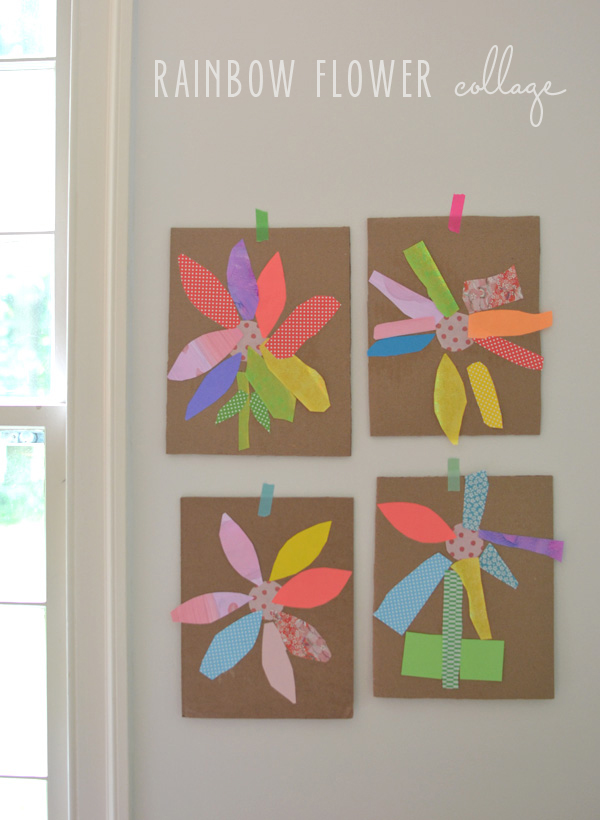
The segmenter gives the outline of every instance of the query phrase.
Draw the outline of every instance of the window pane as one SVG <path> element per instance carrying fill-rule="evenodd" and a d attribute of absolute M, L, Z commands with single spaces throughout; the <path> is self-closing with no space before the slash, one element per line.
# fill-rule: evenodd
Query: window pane
<path fill-rule="evenodd" d="M 54 231 L 55 117 L 55 72 L 53 68 L 36 68 L 32 62 L 26 70 L 22 64 L 0 64 L 0 108 L 3 126 L 0 131 L 0 233 L 31 231 Z M 17 71 L 15 65 L 21 66 Z"/>
<path fill-rule="evenodd" d="M 0 817 L 12 820 L 47 820 L 48 816 L 47 803 L 47 782 L 43 780 L 0 778 Z"/>
<path fill-rule="evenodd" d="M 0 775 L 47 777 L 46 652 L 46 636 L 45 607 L 32 605 L 12 605 L 2 604 L 0 608 L 0 656 L 2 660 L 2 673 L 0 677 L 0 725 L 2 729 L 2 740 L 0 744 Z"/>
<path fill-rule="evenodd" d="M 50 235 L 36 235 L 16 236 L 0 236 L 0 399 L 15 397 L 31 398 L 49 395 L 51 385 L 51 367 L 53 339 L 52 300 L 54 261 L 54 237 Z"/>
<path fill-rule="evenodd" d="M 43 603 L 46 599 L 45 510 L 45 450 L 43 430 L 37 429 L 0 429 L 0 602 Z M 37 443 L 29 444 L 24 443 L 37 440 Z"/>
<path fill-rule="evenodd" d="M 2 0 L 2 13 L 0 19 L 0 57 L 16 58 L 23 57 L 54 57 L 56 52 L 56 3 L 51 0 Z"/>

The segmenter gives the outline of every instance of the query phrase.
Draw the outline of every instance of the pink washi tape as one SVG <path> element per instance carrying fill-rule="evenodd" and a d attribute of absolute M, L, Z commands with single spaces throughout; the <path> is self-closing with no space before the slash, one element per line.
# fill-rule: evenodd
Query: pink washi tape
<path fill-rule="evenodd" d="M 460 233 L 461 221 L 465 198 L 465 194 L 455 194 L 453 197 L 449 219 L 448 227 L 451 232 Z"/>

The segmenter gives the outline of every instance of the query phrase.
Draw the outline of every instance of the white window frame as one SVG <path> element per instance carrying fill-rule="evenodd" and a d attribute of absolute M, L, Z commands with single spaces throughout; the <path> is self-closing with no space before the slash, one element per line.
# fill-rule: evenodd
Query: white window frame
<path fill-rule="evenodd" d="M 67 499 L 69 679 L 69 820 L 126 820 L 129 816 L 129 766 L 128 737 L 126 527 L 126 400 L 129 143 L 132 23 L 132 0 L 72 0 L 71 131 L 69 197 L 69 372 L 67 442 Z"/>

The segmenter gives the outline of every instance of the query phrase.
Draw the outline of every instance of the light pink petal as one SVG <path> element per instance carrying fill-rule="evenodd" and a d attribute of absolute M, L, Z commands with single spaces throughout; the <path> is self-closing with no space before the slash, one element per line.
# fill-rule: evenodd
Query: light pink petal
<path fill-rule="evenodd" d="M 206 624 L 211 623 L 235 611 L 250 601 L 252 596 L 234 592 L 215 592 L 201 595 L 193 598 L 176 607 L 171 613 L 172 621 L 177 622 L 195 624 Z"/>
<path fill-rule="evenodd" d="M 257 554 L 252 542 L 237 523 L 228 514 L 223 514 L 219 534 L 223 550 L 230 564 L 240 575 L 256 585 L 260 585 L 263 581 Z"/>
<path fill-rule="evenodd" d="M 242 332 L 237 329 L 228 329 L 210 332 L 195 339 L 184 347 L 168 374 L 169 380 L 184 380 L 193 378 L 207 372 L 224 359 L 235 347 L 242 337 Z"/>
<path fill-rule="evenodd" d="M 255 317 L 262 335 L 266 339 L 281 316 L 286 300 L 286 290 L 285 279 L 280 255 L 278 251 L 263 269 L 257 281 L 259 297 L 259 301 Z"/>
<path fill-rule="evenodd" d="M 264 623 L 262 643 L 262 665 L 267 679 L 272 687 L 292 703 L 296 704 L 296 689 L 293 669 L 285 646 L 277 628 L 273 622 Z"/>
<path fill-rule="evenodd" d="M 405 314 L 411 318 L 418 318 L 435 317 L 437 323 L 442 318 L 442 314 L 431 300 L 402 285 L 377 271 L 373 271 L 369 281 L 375 287 Z"/>
<path fill-rule="evenodd" d="M 434 316 L 421 318 L 402 320 L 392 322 L 382 323 L 375 326 L 373 334 L 373 338 L 377 340 L 426 332 L 435 331 L 437 322 Z"/>
<path fill-rule="evenodd" d="M 182 253 L 178 258 L 182 285 L 191 303 L 206 316 L 226 328 L 234 328 L 239 324 L 240 318 L 230 294 L 221 282 L 216 278 L 212 272 Z"/>

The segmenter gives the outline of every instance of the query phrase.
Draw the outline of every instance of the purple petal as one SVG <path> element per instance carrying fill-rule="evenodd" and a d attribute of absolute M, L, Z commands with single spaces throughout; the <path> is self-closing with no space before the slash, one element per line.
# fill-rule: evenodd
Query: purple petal
<path fill-rule="evenodd" d="M 232 385 L 239 369 L 242 354 L 238 353 L 222 362 L 205 376 L 188 405 L 186 411 L 185 420 L 190 419 L 222 397 Z"/>
<path fill-rule="evenodd" d="M 240 240 L 233 248 L 230 254 L 227 270 L 227 282 L 229 291 L 242 319 L 249 320 L 254 318 L 259 300 L 258 286 L 254 275 L 244 241 Z"/>
<path fill-rule="evenodd" d="M 377 271 L 373 271 L 369 281 L 374 286 L 406 315 L 412 318 L 421 318 L 433 316 L 438 323 L 442 317 L 442 314 L 431 300 L 391 279 Z"/>
<path fill-rule="evenodd" d="M 207 372 L 226 357 L 232 351 L 243 335 L 239 329 L 227 329 L 214 331 L 203 335 L 195 339 L 186 345 L 180 353 L 168 375 L 168 379 L 180 381 L 190 379 Z"/>
<path fill-rule="evenodd" d="M 172 621 L 177 622 L 195 624 L 206 624 L 211 623 L 235 611 L 251 600 L 251 596 L 234 592 L 215 592 L 201 595 L 193 598 L 176 607 L 171 613 Z"/>
<path fill-rule="evenodd" d="M 219 534 L 223 550 L 230 564 L 241 576 L 257 585 L 261 584 L 263 580 L 257 553 L 250 539 L 238 524 L 228 514 L 223 514 Z"/>
<path fill-rule="evenodd" d="M 492 542 L 493 544 L 521 549 L 548 556 L 553 559 L 562 562 L 564 542 L 562 541 L 501 533 L 493 531 L 479 530 L 478 533 L 479 537 Z"/>

